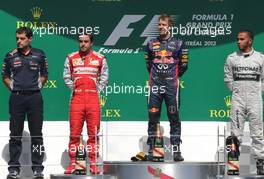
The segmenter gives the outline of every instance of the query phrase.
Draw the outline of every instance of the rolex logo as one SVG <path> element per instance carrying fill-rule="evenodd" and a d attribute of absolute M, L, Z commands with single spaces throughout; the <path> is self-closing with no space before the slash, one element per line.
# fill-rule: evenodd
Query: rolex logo
<path fill-rule="evenodd" d="M 42 9 L 38 7 L 33 7 L 31 10 L 32 14 L 34 19 L 39 19 L 42 13 Z"/>
<path fill-rule="evenodd" d="M 228 109 L 229 107 L 230 109 L 231 103 L 231 96 L 229 95 L 230 96 L 226 96 L 224 99 L 225 103 Z"/>
<path fill-rule="evenodd" d="M 105 106 L 107 99 L 107 97 L 102 95 L 99 95 L 100 105 L 101 109 L 102 108 Z"/>
<path fill-rule="evenodd" d="M 211 109 L 209 110 L 209 114 L 210 118 L 229 118 L 230 116 L 231 99 L 231 98 L 230 94 L 229 96 L 224 97 L 224 101 L 226 106 L 226 109 L 220 109 L 222 108 L 218 109 L 217 108 L 215 109 Z"/>

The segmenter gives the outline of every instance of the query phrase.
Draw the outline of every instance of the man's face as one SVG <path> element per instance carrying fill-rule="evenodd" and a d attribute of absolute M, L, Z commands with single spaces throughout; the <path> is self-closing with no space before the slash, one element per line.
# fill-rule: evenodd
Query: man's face
<path fill-rule="evenodd" d="M 163 36 L 168 34 L 169 32 L 169 27 L 170 29 L 168 18 L 164 18 L 166 19 L 160 19 L 158 24 L 159 34 L 160 35 L 162 35 Z"/>
<path fill-rule="evenodd" d="M 93 44 L 90 39 L 90 36 L 88 35 L 82 35 L 80 36 L 79 37 L 79 43 L 80 51 L 85 52 L 89 51 L 89 50 Z"/>
<path fill-rule="evenodd" d="M 32 37 L 28 38 L 26 35 L 26 33 L 24 33 L 20 34 L 16 33 L 16 38 L 17 48 L 23 49 L 24 48 L 30 45 L 31 41 L 32 41 Z"/>
<path fill-rule="evenodd" d="M 250 47 L 252 46 L 252 40 L 249 36 L 248 33 L 244 32 L 240 32 L 242 33 L 238 33 L 237 39 L 237 43 L 238 47 L 241 51 L 245 51 Z"/>

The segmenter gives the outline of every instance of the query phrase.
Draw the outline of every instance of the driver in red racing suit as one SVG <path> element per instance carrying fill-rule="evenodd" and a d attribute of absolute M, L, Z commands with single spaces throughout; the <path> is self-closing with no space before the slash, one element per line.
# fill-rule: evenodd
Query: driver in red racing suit
<path fill-rule="evenodd" d="M 69 153 L 70 158 L 71 162 L 64 173 L 69 174 L 73 173 L 75 169 L 75 158 L 76 150 L 79 145 L 80 141 L 80 137 L 84 123 L 86 120 L 88 134 L 89 138 L 87 142 L 88 155 L 90 159 L 90 171 L 95 174 L 100 172 L 96 164 L 96 159 L 98 155 L 99 145 L 99 140 L 97 136 L 100 126 L 100 106 L 99 102 L 98 93 L 103 90 L 104 87 L 107 86 L 108 80 L 108 67 L 104 56 L 95 52 L 91 48 L 93 44 L 93 36 L 90 34 L 85 34 L 80 36 L 79 35 L 79 40 L 80 50 L 71 54 L 67 56 L 64 66 L 64 71 L 63 76 L 65 84 L 72 90 L 72 97 L 70 103 L 70 130 Z"/>

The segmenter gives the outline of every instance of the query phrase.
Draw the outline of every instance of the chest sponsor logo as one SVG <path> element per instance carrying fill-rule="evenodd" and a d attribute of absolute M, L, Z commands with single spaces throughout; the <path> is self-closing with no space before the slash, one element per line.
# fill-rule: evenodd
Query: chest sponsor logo
<path fill-rule="evenodd" d="M 40 58 L 38 56 L 34 55 L 30 56 L 33 58 Z"/>
<path fill-rule="evenodd" d="M 257 72 L 261 72 L 262 68 L 261 67 L 253 66 L 234 66 L 236 67 L 232 67 L 232 70 L 236 72 L 247 71 Z"/>
<path fill-rule="evenodd" d="M 73 73 L 76 74 L 84 74 L 97 75 L 98 71 L 98 68 L 88 67 L 76 67 L 75 69 L 74 67 Z"/>
<path fill-rule="evenodd" d="M 161 50 L 163 51 L 155 52 L 155 58 L 153 62 L 156 63 L 174 63 L 174 59 L 172 57 L 172 52 L 170 52 L 166 50 Z"/>
<path fill-rule="evenodd" d="M 159 50 L 160 49 L 160 45 L 157 45 L 153 46 L 153 48 L 154 52 L 155 50 Z"/>
<path fill-rule="evenodd" d="M 168 65 L 164 64 L 159 64 L 158 67 L 158 69 L 163 70 L 164 70 L 168 69 Z"/>
<path fill-rule="evenodd" d="M 73 66 L 80 66 L 84 65 L 84 61 L 80 58 L 75 58 L 77 59 L 73 59 L 72 62 Z"/>
<path fill-rule="evenodd" d="M 29 62 L 30 66 L 38 66 L 38 63 L 34 62 L 35 61 L 31 61 Z"/>
<path fill-rule="evenodd" d="M 19 60 L 15 60 L 13 63 L 13 64 L 15 68 L 18 67 L 22 66 L 22 62 L 19 58 Z"/>
<path fill-rule="evenodd" d="M 160 48 L 160 42 L 153 42 L 152 45 L 153 50 L 161 49 Z"/>
<path fill-rule="evenodd" d="M 16 65 L 21 65 L 22 61 L 18 60 L 19 61 L 14 61 L 13 64 Z"/>
<path fill-rule="evenodd" d="M 99 61 L 97 60 L 90 59 L 89 64 L 92 65 L 99 66 Z"/>

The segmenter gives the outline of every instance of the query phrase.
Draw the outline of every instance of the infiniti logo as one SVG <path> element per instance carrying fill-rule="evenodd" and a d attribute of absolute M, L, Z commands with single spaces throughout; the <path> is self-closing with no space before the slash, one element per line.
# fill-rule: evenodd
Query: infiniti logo
<path fill-rule="evenodd" d="M 168 65 L 166 64 L 159 64 L 158 67 L 160 70 L 164 70 L 168 69 Z"/>

